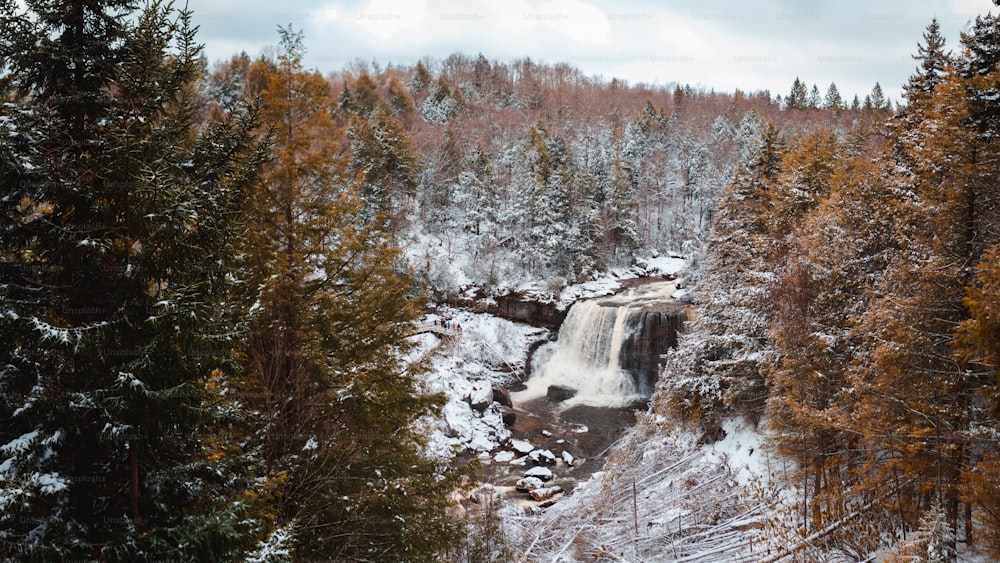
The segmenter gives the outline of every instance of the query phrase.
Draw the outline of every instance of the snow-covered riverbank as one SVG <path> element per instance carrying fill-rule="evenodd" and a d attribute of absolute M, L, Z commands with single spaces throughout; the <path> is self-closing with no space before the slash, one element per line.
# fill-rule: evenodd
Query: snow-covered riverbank
<path fill-rule="evenodd" d="M 429 391 L 443 393 L 448 397 L 443 419 L 436 424 L 431 435 L 430 448 L 434 454 L 445 456 L 454 448 L 476 452 L 488 452 L 496 449 L 511 437 L 510 430 L 503 425 L 499 404 L 494 399 L 494 389 L 504 387 L 523 376 L 529 345 L 548 337 L 548 330 L 509 321 L 487 314 L 444 308 L 426 317 L 427 322 L 448 320 L 461 328 L 460 337 L 443 339 L 436 334 L 421 334 L 413 337 L 418 343 L 416 352 L 421 355 L 431 355 L 430 369 L 424 378 Z"/>

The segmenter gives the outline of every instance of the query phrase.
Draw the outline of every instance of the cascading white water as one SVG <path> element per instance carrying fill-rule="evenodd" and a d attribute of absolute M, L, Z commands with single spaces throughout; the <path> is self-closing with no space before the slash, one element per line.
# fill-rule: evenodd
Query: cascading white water
<path fill-rule="evenodd" d="M 561 327 L 556 341 L 543 346 L 536 352 L 532 363 L 533 374 L 526 383 L 526 389 L 513 395 L 515 400 L 523 401 L 546 396 L 550 387 L 558 386 L 575 390 L 575 395 L 566 401 L 566 405 L 625 406 L 647 398 L 633 376 L 623 369 L 621 354 L 623 345 L 635 331 L 642 328 L 634 320 L 638 311 L 652 303 L 667 300 L 674 290 L 673 282 L 657 282 L 643 285 L 610 298 L 579 301 L 572 305 Z"/>

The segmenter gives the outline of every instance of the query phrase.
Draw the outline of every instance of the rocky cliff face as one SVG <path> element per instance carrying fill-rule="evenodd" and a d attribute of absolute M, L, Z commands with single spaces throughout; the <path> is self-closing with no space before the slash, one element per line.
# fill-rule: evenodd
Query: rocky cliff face
<path fill-rule="evenodd" d="M 491 303 L 485 312 L 510 320 L 557 330 L 565 318 L 567 313 L 565 310 L 559 310 L 554 303 L 542 303 L 525 300 L 516 294 L 512 294 L 497 298 L 495 304 Z"/>
<path fill-rule="evenodd" d="M 658 376 L 660 357 L 670 349 L 677 346 L 678 335 L 683 329 L 683 324 L 686 319 L 685 308 L 678 304 L 665 303 L 652 305 L 630 313 L 629 323 L 632 327 L 623 341 L 620 357 L 620 367 L 632 376 L 637 391 L 646 396 L 651 395 Z"/>

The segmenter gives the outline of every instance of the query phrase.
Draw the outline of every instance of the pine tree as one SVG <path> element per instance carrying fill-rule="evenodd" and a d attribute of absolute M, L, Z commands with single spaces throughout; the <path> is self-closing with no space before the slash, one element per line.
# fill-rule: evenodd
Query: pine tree
<path fill-rule="evenodd" d="M 936 85 L 944 74 L 948 61 L 948 55 L 945 51 L 945 39 L 940 33 L 940 27 L 936 18 L 931 21 L 923 35 L 924 43 L 918 45 L 918 54 L 912 57 L 921 62 L 916 74 L 912 75 L 902 89 L 910 108 L 922 107 L 928 103 Z"/>
<path fill-rule="evenodd" d="M 252 258 L 254 286 L 259 289 L 244 359 L 247 377 L 256 383 L 255 406 L 263 416 L 262 444 L 266 479 L 273 483 L 278 494 L 269 507 L 278 513 L 277 524 L 293 533 L 296 557 L 305 560 L 342 559 L 384 561 L 428 560 L 463 536 L 461 526 L 447 515 L 448 495 L 465 473 L 443 468 L 425 455 L 426 439 L 420 432 L 420 418 L 439 416 L 443 397 L 423 394 L 416 378 L 420 366 L 408 367 L 401 362 L 418 308 L 410 298 L 411 280 L 395 271 L 398 254 L 385 234 L 373 230 L 358 213 L 364 204 L 348 169 L 348 158 L 338 152 L 344 134 L 329 117 L 335 101 L 323 77 L 301 70 L 302 34 L 283 28 L 281 56 L 263 94 L 264 118 L 270 127 L 274 158 L 253 201 L 255 230 L 244 251 Z M 383 108 L 376 108 L 374 118 L 389 113 Z"/>
<path fill-rule="evenodd" d="M 808 106 L 808 91 L 806 85 L 797 76 L 794 81 L 789 94 L 785 99 L 785 107 L 789 109 L 806 109 Z"/>
<path fill-rule="evenodd" d="M 868 516 L 861 522 L 842 522 L 851 511 L 862 508 L 870 499 L 852 496 L 853 477 L 850 472 L 858 446 L 857 434 L 843 431 L 839 411 L 852 392 L 846 378 L 861 338 L 851 330 L 855 321 L 865 312 L 873 286 L 897 250 L 892 206 L 883 205 L 894 196 L 882 171 L 863 153 L 853 159 L 842 155 L 834 166 L 829 196 L 797 223 L 791 251 L 772 292 L 774 311 L 770 332 L 776 351 L 768 378 L 771 391 L 768 406 L 769 424 L 776 447 L 797 462 L 807 529 L 817 530 L 838 522 L 837 530 L 827 537 L 861 554 L 877 547 L 864 533 L 856 533 L 874 519 Z"/>
<path fill-rule="evenodd" d="M 353 92 L 351 95 L 351 103 L 350 108 L 354 113 L 363 118 L 368 116 L 381 104 L 377 92 L 377 86 L 371 77 L 367 72 L 362 72 L 353 83 Z"/>
<path fill-rule="evenodd" d="M 421 113 L 424 119 L 431 123 L 443 124 L 452 119 L 465 104 L 464 99 L 459 89 L 450 85 L 442 74 L 433 86 L 431 94 L 421 106 Z"/>
<path fill-rule="evenodd" d="M 963 500 L 977 509 L 978 537 L 985 545 L 993 557 L 1000 557 L 1000 473 L 1000 453 L 996 445 L 1000 440 L 996 430 L 1000 412 L 1000 324 L 1000 247 L 993 245 L 986 251 L 976 270 L 976 283 L 967 287 L 963 302 L 970 312 L 970 318 L 962 322 L 956 337 L 957 350 L 961 360 L 974 369 L 987 372 L 992 380 L 984 390 L 984 397 L 988 402 L 990 409 L 988 418 L 984 415 L 979 423 L 979 436 L 974 437 L 974 444 L 984 452 L 981 459 L 963 475 Z"/>
<path fill-rule="evenodd" d="M 774 188 L 770 194 L 769 227 L 773 236 L 778 239 L 789 233 L 793 226 L 803 214 L 818 205 L 819 201 L 828 195 L 838 146 L 835 134 L 828 130 L 818 129 L 794 141 L 783 155 L 780 174 Z"/>
<path fill-rule="evenodd" d="M 835 115 L 840 115 L 840 113 L 844 108 L 844 102 L 835 83 L 831 83 L 825 96 L 823 105 L 824 109 L 829 109 L 834 111 Z"/>
<path fill-rule="evenodd" d="M 976 151 L 973 156 L 972 175 L 964 192 L 964 236 L 959 240 L 965 243 L 966 256 L 977 265 L 965 287 L 964 305 L 968 315 L 959 328 L 955 343 L 957 355 L 967 372 L 976 375 L 975 404 L 988 404 L 988 413 L 978 407 L 973 414 L 973 426 L 968 433 L 973 453 L 970 466 L 964 474 L 964 499 L 977 513 L 976 521 L 983 522 L 979 530 L 992 555 L 1000 554 L 1000 515 L 997 510 L 1000 493 L 996 485 L 1000 471 L 997 464 L 1000 448 L 995 430 L 1000 419 L 1000 383 L 997 369 L 995 311 L 996 295 L 990 291 L 996 287 L 999 241 L 1000 212 L 991 188 L 998 173 L 996 136 L 1000 128 L 1000 109 L 997 104 L 1000 55 L 1000 17 L 990 15 L 977 18 L 962 36 L 963 55 L 954 66 L 961 77 L 968 106 L 968 115 L 964 122 L 971 135 Z"/>
<path fill-rule="evenodd" d="M 814 84 L 811 89 L 808 97 L 807 104 L 808 109 L 816 109 L 820 108 L 822 104 L 822 100 L 818 86 Z"/>
<path fill-rule="evenodd" d="M 224 114 L 238 109 L 244 100 L 245 92 L 245 79 L 251 63 L 250 58 L 245 52 L 241 53 L 230 58 L 230 60 L 218 65 L 211 74 L 206 77 L 204 87 L 206 97 L 218 106 L 214 111 L 220 111 Z"/>
<path fill-rule="evenodd" d="M 891 109 L 889 102 L 885 98 L 883 91 L 879 83 L 877 81 L 870 94 L 870 101 L 871 109 L 878 111 Z"/>
<path fill-rule="evenodd" d="M 702 307 L 699 317 L 690 333 L 682 336 L 679 347 L 667 355 L 661 377 L 662 399 L 670 404 L 654 407 L 673 412 L 700 425 L 709 441 L 719 438 L 721 416 L 727 412 L 747 415 L 751 420 L 759 421 L 764 414 L 768 393 L 766 385 L 766 364 L 771 354 L 768 332 L 769 308 L 768 289 L 774 274 L 768 268 L 768 212 L 770 193 L 780 173 L 785 144 L 783 136 L 773 123 L 767 123 L 763 130 L 750 166 L 738 169 L 719 207 L 706 248 L 706 256 L 702 268 L 705 273 L 696 290 L 697 298 Z"/>
<path fill-rule="evenodd" d="M 907 563 L 911 562 L 930 563 L 949 563 L 956 560 L 958 554 L 955 547 L 956 541 L 956 533 L 954 528 L 949 524 L 945 510 L 940 504 L 934 503 L 921 518 L 919 526 L 914 534 L 900 545 L 893 549 L 885 561 L 889 563 Z"/>
<path fill-rule="evenodd" d="M 381 102 L 367 117 L 355 115 L 351 117 L 348 134 L 351 144 L 349 168 L 354 175 L 354 181 L 362 191 L 365 203 L 363 213 L 366 220 L 376 227 L 396 233 L 402 225 L 409 201 L 415 194 L 419 169 L 418 159 L 410 137 L 401 124 Z"/>
<path fill-rule="evenodd" d="M 406 120 L 412 114 L 417 110 L 412 99 L 402 84 L 393 73 L 388 80 L 386 102 L 392 110 L 395 117 L 402 120 Z"/>
<path fill-rule="evenodd" d="M 497 212 L 498 205 L 495 180 L 492 165 L 488 156 L 482 145 L 476 144 L 466 158 L 465 166 L 459 177 L 458 204 L 464 211 L 473 233 L 480 236 L 483 224 L 495 228 L 498 219 Z"/>
<path fill-rule="evenodd" d="M 0 52 L 17 98 L 2 108 L 0 231 L 0 386 L 3 390 L 0 402 L 0 535 L 22 560 L 230 559 L 255 538 L 257 523 L 238 500 L 243 470 L 220 458 L 209 468 L 203 450 L 218 413 L 208 405 L 206 383 L 212 370 L 227 370 L 242 306 L 231 301 L 242 210 L 264 154 L 250 133 L 255 113 L 234 109 L 226 120 L 195 127 L 199 108 L 194 90 L 200 64 L 190 13 L 156 3 L 133 15 L 130 2 L 95 2 L 66 4 L 32 2 L 24 13 L 11 1 L 0 6 L 4 34 Z"/>
<path fill-rule="evenodd" d="M 973 429 L 983 417 L 982 398 L 989 389 L 990 377 L 979 365 L 956 360 L 956 330 L 970 315 L 963 302 L 964 288 L 974 284 L 973 266 L 981 261 L 986 248 L 995 242 L 999 215 L 990 195 L 996 170 L 996 145 L 990 140 L 996 129 L 976 118 L 996 103 L 974 95 L 979 84 L 994 84 L 996 74 L 974 72 L 964 76 L 949 67 L 936 85 L 927 104 L 915 106 L 898 137 L 899 168 L 907 171 L 899 181 L 910 193 L 900 201 L 904 208 L 897 235 L 907 250 L 890 264 L 876 298 L 857 327 L 867 335 L 869 350 L 858 363 L 851 385 L 862 392 L 850 406 L 853 428 L 862 429 L 869 442 L 868 485 L 873 489 L 891 478 L 897 483 L 894 492 L 899 527 L 914 527 L 929 494 L 937 497 L 946 509 L 951 526 L 957 529 L 962 475 L 971 470 L 983 448 Z M 983 65 L 995 69 L 996 60 Z"/>
<path fill-rule="evenodd" d="M 610 185 L 606 187 L 606 193 L 601 210 L 603 230 L 609 247 L 606 254 L 614 260 L 619 260 L 641 246 L 639 230 L 635 219 L 634 208 L 637 204 L 637 180 L 632 164 L 620 155 L 615 155 L 610 165 Z"/>
<path fill-rule="evenodd" d="M 414 68 L 409 84 L 417 93 L 424 93 L 430 86 L 433 80 L 432 76 L 426 67 L 422 62 L 418 62 Z"/>

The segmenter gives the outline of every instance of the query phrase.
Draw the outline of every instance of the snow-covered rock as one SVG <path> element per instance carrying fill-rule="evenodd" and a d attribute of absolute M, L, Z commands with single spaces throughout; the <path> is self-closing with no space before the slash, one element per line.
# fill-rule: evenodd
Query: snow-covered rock
<path fill-rule="evenodd" d="M 550 499 L 556 495 L 562 493 L 563 489 L 557 485 L 549 487 L 536 488 L 529 491 L 529 494 L 532 499 L 536 501 L 541 501 Z"/>
<path fill-rule="evenodd" d="M 554 464 L 556 461 L 556 457 L 554 453 L 547 449 L 545 450 L 532 450 L 528 456 L 530 460 L 536 463 L 541 463 Z"/>
<path fill-rule="evenodd" d="M 513 439 L 510 442 L 510 446 L 519 453 L 523 454 L 527 454 L 534 450 L 534 446 L 529 442 L 525 440 Z"/>
<path fill-rule="evenodd" d="M 531 343 L 548 334 L 544 329 L 514 323 L 491 315 L 445 309 L 439 314 L 427 315 L 422 322 L 450 320 L 462 326 L 462 334 L 445 348 L 437 335 L 425 333 L 412 336 L 410 340 L 416 344 L 410 356 L 410 361 L 417 362 L 430 358 L 430 369 L 424 376 L 424 387 L 429 392 L 440 392 L 449 397 L 441 420 L 428 420 L 430 435 L 428 454 L 441 459 L 450 459 L 456 446 L 472 452 L 493 452 L 511 437 L 510 429 L 517 417 L 511 408 L 498 406 L 494 401 L 510 402 L 496 392 L 510 381 L 512 372 L 523 370 L 528 348 Z"/>
<path fill-rule="evenodd" d="M 561 457 L 564 463 L 568 466 L 573 466 L 575 459 L 573 455 L 569 452 L 564 450 L 561 454 Z"/>
<path fill-rule="evenodd" d="M 540 479 L 543 481 L 549 481 L 553 479 L 553 472 L 549 469 L 543 466 L 537 466 L 527 470 L 524 474 L 524 477 L 535 477 Z"/>
<path fill-rule="evenodd" d="M 493 460 L 498 463 L 507 463 L 513 460 L 515 456 L 514 452 L 508 450 L 505 450 L 494 453 Z"/>
<path fill-rule="evenodd" d="M 516 482 L 515 487 L 518 491 L 529 492 L 544 487 L 544 483 L 539 477 L 527 477 L 520 479 Z"/>
<path fill-rule="evenodd" d="M 481 413 L 485 411 L 494 400 L 493 393 L 493 384 L 489 381 L 481 380 L 472 382 L 471 389 L 468 396 L 468 402 L 473 409 Z"/>

